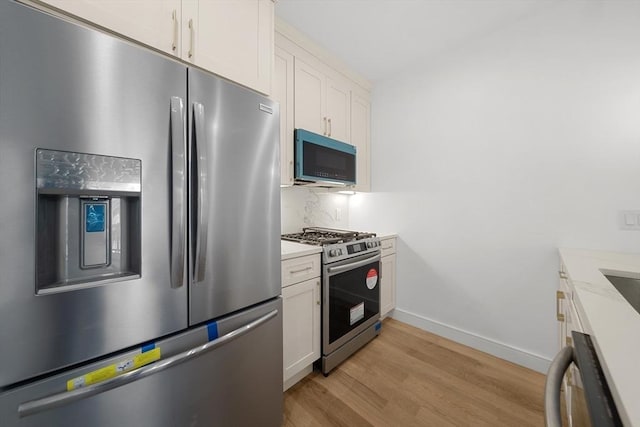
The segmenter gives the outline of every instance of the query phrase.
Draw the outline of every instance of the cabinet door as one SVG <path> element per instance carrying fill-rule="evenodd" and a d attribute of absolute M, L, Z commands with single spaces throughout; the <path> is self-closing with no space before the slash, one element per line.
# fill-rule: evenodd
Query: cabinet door
<path fill-rule="evenodd" d="M 381 281 L 380 286 L 381 312 L 381 316 L 384 316 L 396 307 L 396 255 L 394 254 L 387 256 L 381 258 Z"/>
<path fill-rule="evenodd" d="M 320 279 L 316 278 L 307 281 L 286 287 L 282 289 L 283 305 L 283 347 L 284 381 L 286 381 L 294 375 L 311 364 L 320 357 Z"/>
<path fill-rule="evenodd" d="M 215 0 L 199 0 L 198 5 L 198 23 L 195 52 L 192 60 L 194 64 L 234 81 L 255 89 L 265 94 L 269 94 L 271 90 L 271 74 L 274 40 L 274 6 L 272 0 Z"/>
<path fill-rule="evenodd" d="M 179 26 L 180 22 L 181 0 L 42 0 L 38 2 L 50 5 L 63 11 L 160 50 L 172 54 L 179 55 L 180 41 Z"/>
<path fill-rule="evenodd" d="M 370 191 L 370 102 L 354 93 L 352 93 L 351 104 L 351 144 L 357 147 L 357 163 L 356 167 L 357 173 L 355 190 L 360 191 Z"/>
<path fill-rule="evenodd" d="M 327 127 L 326 131 L 328 136 L 332 138 L 343 142 L 350 143 L 351 94 L 350 88 L 348 84 L 338 79 L 326 78 L 326 105 Z"/>
<path fill-rule="evenodd" d="M 566 341 L 568 328 L 567 327 L 566 315 L 567 311 L 566 298 L 568 291 L 566 280 L 561 278 L 559 284 L 559 289 L 556 293 L 556 315 L 558 323 L 558 348 L 561 349 L 567 345 Z"/>
<path fill-rule="evenodd" d="M 325 76 L 314 68 L 295 57 L 295 100 L 294 104 L 295 108 L 295 127 L 303 129 L 320 134 L 326 135 L 327 119 L 323 103 L 324 99 L 325 85 Z"/>
<path fill-rule="evenodd" d="M 274 69 L 273 90 L 272 97 L 280 103 L 280 126 L 281 162 L 281 185 L 292 185 L 294 180 L 293 173 L 293 149 L 294 143 L 293 139 L 294 119 L 294 56 L 280 48 L 276 47 L 274 59 Z"/>

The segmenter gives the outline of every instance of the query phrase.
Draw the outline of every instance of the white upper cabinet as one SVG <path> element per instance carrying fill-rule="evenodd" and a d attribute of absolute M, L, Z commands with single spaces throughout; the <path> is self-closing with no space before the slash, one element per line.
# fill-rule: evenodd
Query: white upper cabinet
<path fill-rule="evenodd" d="M 274 97 L 281 105 L 281 138 L 282 184 L 290 186 L 293 182 L 294 148 L 293 133 L 294 128 L 300 128 L 356 146 L 357 150 L 357 173 L 355 191 L 370 191 L 370 141 L 371 111 L 370 96 L 371 84 L 351 70 L 330 54 L 287 23 L 277 19 L 275 34 L 276 51 L 274 69 Z M 292 83 L 289 79 L 290 64 L 293 59 L 293 97 L 287 91 Z M 288 125 L 290 118 L 289 114 L 293 114 L 293 127 Z M 286 120 L 282 117 L 283 113 L 287 115 Z"/>
<path fill-rule="evenodd" d="M 351 144 L 357 147 L 356 182 L 356 191 L 370 191 L 370 102 L 366 99 L 352 92 L 351 105 Z"/>
<path fill-rule="evenodd" d="M 197 16 L 183 16 L 183 20 L 197 19 L 198 23 L 195 31 L 194 54 L 192 58 L 183 58 L 201 67 L 212 71 L 222 76 L 267 94 L 271 93 L 271 75 L 274 39 L 274 5 L 272 0 L 199 0 L 197 4 Z"/>
<path fill-rule="evenodd" d="M 180 40 L 181 0 L 44 0 L 35 2 L 49 5 L 115 32 L 170 54 L 179 55 Z"/>
<path fill-rule="evenodd" d="M 294 181 L 293 146 L 294 118 L 294 59 L 293 55 L 276 46 L 274 58 L 274 72 L 272 96 L 274 100 L 278 101 L 280 105 L 280 133 L 281 155 L 281 185 L 292 185 Z"/>
<path fill-rule="evenodd" d="M 35 0 L 35 4 L 49 5 L 75 16 L 177 57 L 183 60 L 266 94 L 270 94 L 274 40 L 274 0 Z"/>
<path fill-rule="evenodd" d="M 351 94 L 349 84 L 336 77 L 329 77 L 322 71 L 298 58 L 295 58 L 295 127 L 304 129 L 345 142 L 350 143 L 350 104 Z"/>
<path fill-rule="evenodd" d="M 295 62 L 295 127 L 303 129 L 320 134 L 326 135 L 326 118 L 324 100 L 325 86 L 326 82 L 323 74 L 296 57 Z"/>
<path fill-rule="evenodd" d="M 351 138 L 350 122 L 351 108 L 351 92 L 349 84 L 340 79 L 327 78 L 326 83 L 326 104 L 327 126 L 327 133 L 329 137 L 345 142 L 352 143 Z"/>

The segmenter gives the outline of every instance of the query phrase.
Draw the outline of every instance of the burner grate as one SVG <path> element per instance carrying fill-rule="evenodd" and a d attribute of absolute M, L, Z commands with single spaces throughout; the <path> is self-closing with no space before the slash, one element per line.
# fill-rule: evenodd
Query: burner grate
<path fill-rule="evenodd" d="M 316 245 L 325 245 L 348 242 L 377 236 L 373 233 L 365 232 L 358 232 L 343 230 L 314 227 L 303 228 L 302 233 L 297 233 L 285 234 L 281 236 L 282 239 L 301 243 Z"/>

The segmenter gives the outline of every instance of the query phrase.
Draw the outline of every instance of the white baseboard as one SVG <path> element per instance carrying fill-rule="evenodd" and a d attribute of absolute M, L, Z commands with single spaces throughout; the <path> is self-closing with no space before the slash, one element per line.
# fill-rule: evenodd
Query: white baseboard
<path fill-rule="evenodd" d="M 471 347 L 533 370 L 546 374 L 551 360 L 535 354 L 498 342 L 442 323 L 402 309 L 395 308 L 390 317 L 403 322 L 454 341 Z"/>

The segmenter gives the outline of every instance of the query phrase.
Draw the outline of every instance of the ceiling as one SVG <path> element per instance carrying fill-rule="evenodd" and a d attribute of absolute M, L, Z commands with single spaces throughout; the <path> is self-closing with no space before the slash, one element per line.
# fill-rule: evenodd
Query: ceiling
<path fill-rule="evenodd" d="M 456 48 L 464 43 L 492 32 L 559 0 L 277 0 L 275 13 L 280 17 L 334 54 L 353 69 L 374 83 L 416 63 L 427 61 L 443 51 Z"/>

